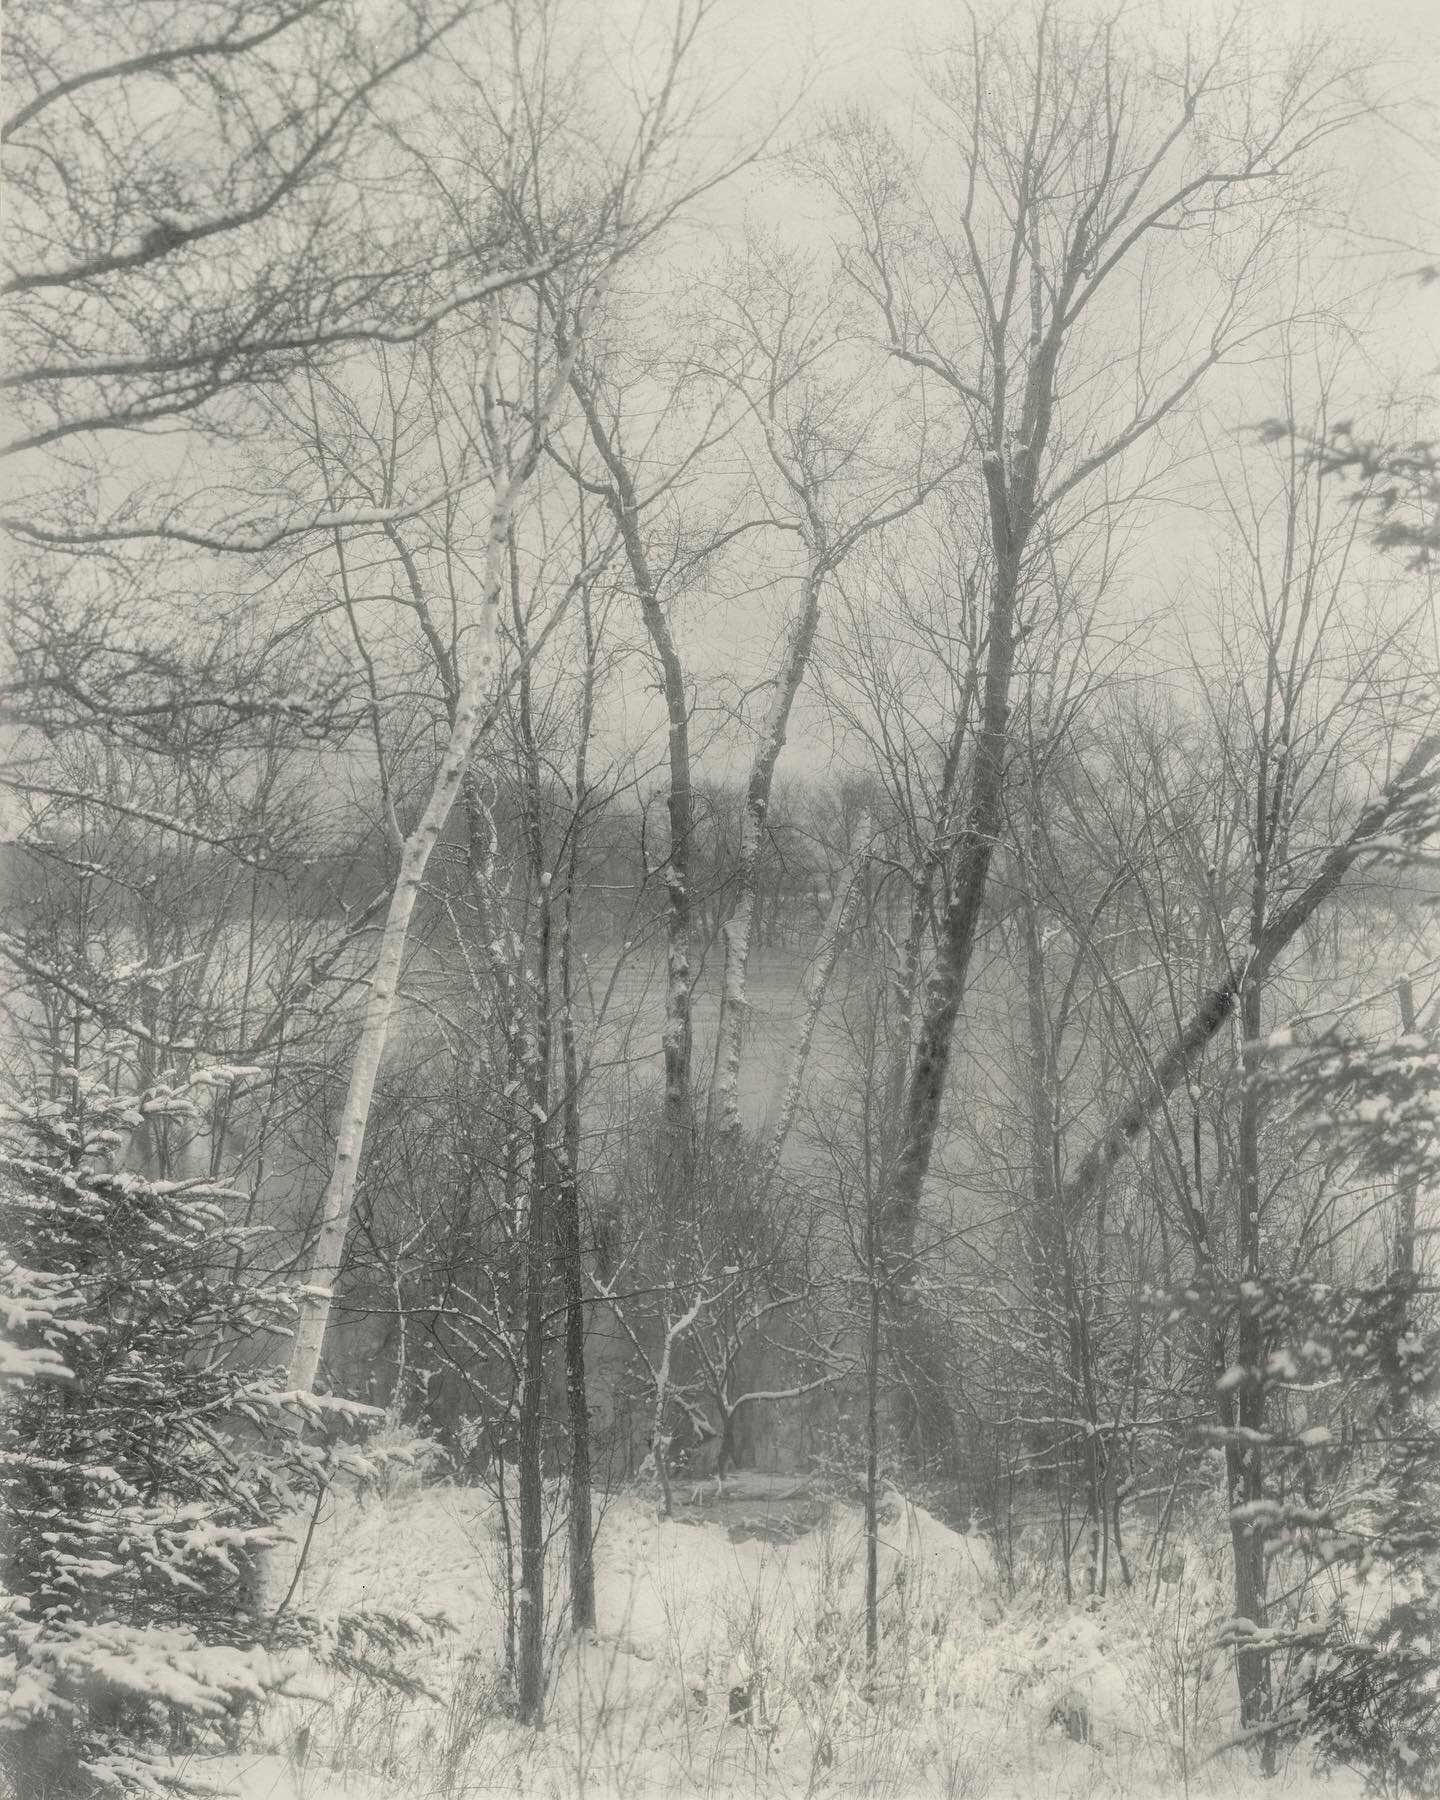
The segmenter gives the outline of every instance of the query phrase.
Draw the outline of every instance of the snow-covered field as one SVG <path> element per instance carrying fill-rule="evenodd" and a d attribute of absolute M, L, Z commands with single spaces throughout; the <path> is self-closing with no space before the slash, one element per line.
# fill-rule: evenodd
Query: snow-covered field
<path fill-rule="evenodd" d="M 580 1644 L 556 1628 L 547 1725 L 540 1733 L 518 1728 L 503 1707 L 499 1514 L 488 1494 L 443 1484 L 335 1502 L 317 1531 L 303 1577 L 304 1605 L 321 1614 L 365 1604 L 447 1615 L 453 1628 L 412 1665 L 436 1697 L 415 1699 L 310 1671 L 309 1697 L 273 1705 L 246 1751 L 203 1772 L 248 1800 L 517 1795 L 554 1796 L 923 1795 L 1024 1800 L 1167 1800 L 1168 1796 L 1355 1795 L 1359 1787 L 1343 1774 L 1323 1779 L 1297 1757 L 1265 1783 L 1240 1749 L 1216 1751 L 1233 1728 L 1233 1671 L 1211 1640 L 1225 1613 L 1223 1546 L 1171 1545 L 1161 1579 L 1146 1565 L 1131 1589 L 1090 1608 L 1006 1587 L 984 1537 L 953 1532 L 921 1508 L 890 1496 L 880 1570 L 882 1645 L 874 1671 L 865 1663 L 860 1509 L 773 1477 L 732 1476 L 718 1502 L 710 1482 L 664 1521 L 647 1495 L 629 1492 L 607 1502 L 596 1543 L 600 1631 Z M 556 1538 L 552 1596 L 563 1592 L 563 1554 Z M 749 1712 L 732 1718 L 732 1692 L 749 1692 Z"/>

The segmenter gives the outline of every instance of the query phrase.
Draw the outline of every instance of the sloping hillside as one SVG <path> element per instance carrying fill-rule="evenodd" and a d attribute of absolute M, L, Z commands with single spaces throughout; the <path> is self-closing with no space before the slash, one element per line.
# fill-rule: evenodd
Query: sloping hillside
<path fill-rule="evenodd" d="M 306 1607 L 331 1617 L 360 1604 L 448 1617 L 451 1627 L 411 1663 L 433 1696 L 416 1700 L 312 1670 L 296 1678 L 306 1695 L 272 1707 L 254 1744 L 213 1771 L 248 1800 L 517 1795 L 930 1795 L 1053 1800 L 1322 1792 L 1299 1762 L 1268 1785 L 1249 1773 L 1243 1750 L 1216 1751 L 1233 1730 L 1233 1681 L 1212 1629 L 1226 1614 L 1222 1544 L 1181 1543 L 1131 1591 L 1095 1607 L 1070 1607 L 1023 1582 L 1010 1594 L 984 1536 L 953 1532 L 920 1507 L 889 1495 L 880 1572 L 882 1641 L 875 1669 L 864 1663 L 861 1514 L 851 1502 L 791 1479 L 742 1475 L 679 1494 L 676 1517 L 662 1520 L 650 1496 L 630 1491 L 607 1504 L 597 1541 L 601 1627 L 593 1642 L 554 1639 L 549 1731 L 525 1733 L 505 1716 L 501 1511 L 486 1493 L 439 1483 L 369 1500 L 341 1498 L 321 1517 L 300 1583 Z M 1322 1791 L 1336 1800 L 1359 1789 L 1332 1775 Z"/>

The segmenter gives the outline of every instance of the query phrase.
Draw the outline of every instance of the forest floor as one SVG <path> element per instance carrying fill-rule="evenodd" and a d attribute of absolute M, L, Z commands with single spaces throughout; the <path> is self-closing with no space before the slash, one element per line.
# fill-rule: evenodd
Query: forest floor
<path fill-rule="evenodd" d="M 1234 1728 L 1233 1667 L 1212 1641 L 1226 1613 L 1223 1530 L 1169 1544 L 1159 1576 L 1140 1548 L 1133 1585 L 1098 1603 L 1067 1604 L 1042 1566 L 1023 1557 L 1007 1579 L 984 1535 L 958 1533 L 892 1492 L 885 1506 L 880 1563 L 881 1645 L 874 1669 L 864 1659 L 862 1514 L 854 1498 L 784 1477 L 737 1475 L 675 1488 L 675 1517 L 660 1519 L 653 1495 L 631 1491 L 605 1502 L 596 1540 L 599 1631 L 583 1643 L 554 1629 L 547 1724 L 540 1733 L 519 1728 L 504 1708 L 502 1515 L 486 1491 L 440 1484 L 333 1502 L 314 1536 L 297 1603 L 324 1617 L 361 1605 L 446 1616 L 451 1627 L 409 1662 L 432 1696 L 413 1698 L 312 1668 L 298 1683 L 305 1696 L 271 1705 L 247 1751 L 195 1772 L 253 1800 L 622 1796 L 945 1797 L 954 1800 L 1151 1800 L 1359 1794 L 1359 1783 L 1343 1772 L 1324 1777 L 1293 1752 L 1274 1781 L 1262 1781 L 1251 1752 L 1222 1748 Z M 564 1594 L 563 1532 L 553 1538 L 552 1598 Z"/>

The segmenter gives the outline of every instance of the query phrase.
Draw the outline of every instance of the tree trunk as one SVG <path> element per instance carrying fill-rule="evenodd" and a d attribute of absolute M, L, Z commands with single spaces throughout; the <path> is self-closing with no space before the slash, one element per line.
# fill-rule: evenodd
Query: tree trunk
<path fill-rule="evenodd" d="M 546 1299 L 550 1261 L 549 1250 L 548 1188 L 553 1166 L 549 1146 L 548 1097 L 549 1028 L 548 1019 L 549 905 L 542 892 L 542 919 L 537 960 L 537 1040 L 531 1061 L 530 1100 L 533 1120 L 528 1195 L 523 1243 L 523 1328 L 516 1460 L 520 1538 L 521 1584 L 519 1599 L 517 1689 L 518 1715 L 522 1721 L 537 1726 L 543 1722 L 544 1701 L 545 1539 L 543 1508 L 543 1446 L 546 1405 L 545 1361 Z"/>
<path fill-rule="evenodd" d="M 569 381 L 579 345 L 578 331 L 541 399 L 524 456 L 495 486 L 472 667 L 455 702 L 453 720 L 427 805 L 402 848 L 399 871 L 389 905 L 338 1131 L 333 1169 L 323 1197 L 319 1234 L 306 1273 L 288 1373 L 289 1387 L 303 1394 L 313 1391 L 352 1211 L 357 1173 L 376 1082 L 386 1043 L 411 922 L 429 861 L 462 786 L 474 746 L 484 721 L 497 659 L 498 615 L 515 504 L 534 467 L 542 436 Z M 603 276 L 594 298 L 600 299 L 605 283 Z"/>
<path fill-rule="evenodd" d="M 580 1121 L 579 1066 L 574 1030 L 570 961 L 570 930 L 568 923 L 561 953 L 562 1011 L 561 1027 L 564 1098 L 564 1163 L 556 1194 L 556 1241 L 565 1297 L 565 1366 L 570 1458 L 568 1508 L 572 1628 L 576 1631 L 593 1630 L 597 1620 L 593 1558 L 593 1519 L 590 1432 L 585 1355 L 585 1318 L 580 1220 Z"/>
<path fill-rule="evenodd" d="M 873 1668 L 878 1658 L 878 1537 L 879 1463 L 879 1364 L 881 1344 L 881 1302 L 883 1267 L 877 1202 L 873 1193 L 867 1197 L 867 1255 L 868 1303 L 866 1371 L 865 1603 L 866 1663 Z"/>
<path fill-rule="evenodd" d="M 1252 1281 L 1261 1273 L 1260 1234 L 1260 1098 L 1255 1043 L 1262 1029 L 1261 983 L 1252 977 L 1244 982 L 1240 1007 L 1240 1026 L 1243 1039 L 1240 1067 L 1242 1079 L 1237 1150 L 1238 1243 L 1242 1277 Z M 1231 1508 L 1249 1508 L 1264 1498 L 1262 1459 L 1257 1437 L 1264 1427 L 1263 1333 L 1257 1309 L 1243 1303 L 1239 1310 L 1235 1359 L 1248 1373 L 1236 1398 L 1222 1392 L 1222 1423 L 1241 1432 L 1239 1439 L 1226 1437 L 1227 1494 Z M 1267 1626 L 1265 1543 L 1254 1517 L 1231 1518 L 1236 1616 L 1262 1630 Z M 1270 1714 L 1271 1688 L 1269 1655 L 1242 1645 L 1237 1648 L 1236 1665 L 1243 1726 L 1259 1726 Z M 1274 1739 L 1268 1735 L 1261 1739 L 1262 1765 L 1266 1775 L 1274 1773 Z"/>
<path fill-rule="evenodd" d="M 519 1718 L 536 1727 L 544 1721 L 545 1538 L 543 1508 L 543 1447 L 546 1404 L 545 1353 L 547 1294 L 550 1270 L 548 1199 L 555 1163 L 551 1142 L 552 968 L 554 913 L 544 828 L 542 772 L 534 724 L 525 619 L 520 591 L 519 570 L 512 543 L 509 566 L 512 623 L 521 659 L 517 687 L 519 733 L 524 760 L 523 814 L 530 870 L 536 887 L 538 911 L 533 1003 L 534 1033 L 529 1047 L 527 1093 L 531 1125 L 529 1195 L 524 1234 L 524 1321 L 517 1450 L 521 1560 L 517 1694 Z M 514 971 L 518 990 L 523 971 Z"/>
<path fill-rule="evenodd" d="M 516 1670 L 517 1634 L 516 1599 L 514 1576 L 514 1543 L 505 1473 L 505 1453 L 502 1445 L 496 1447 L 496 1493 L 503 1548 L 506 1606 L 503 1645 L 503 1668 L 512 1681 Z"/>
<path fill-rule="evenodd" d="M 1402 1177 L 1398 1198 L 1394 1264 L 1392 1279 L 1400 1294 L 1400 1312 L 1397 1321 L 1397 1339 L 1402 1342 L 1410 1336 L 1410 1319 L 1416 1280 L 1416 1239 L 1420 1178 L 1417 1170 Z M 1415 1398 L 1410 1367 L 1403 1361 L 1396 1371 L 1390 1410 L 1395 1424 L 1402 1430 Z M 1414 1036 L 1417 1029 L 1412 984 L 1403 977 L 1396 986 L 1402 1029 L 1407 1037 Z"/>
<path fill-rule="evenodd" d="M 868 812 L 859 819 L 849 858 L 838 875 L 830 909 L 817 937 L 806 985 L 806 1007 L 779 1113 L 764 1154 L 759 1180 L 761 1191 L 767 1188 L 779 1169 L 784 1147 L 799 1108 L 805 1071 L 828 988 L 843 947 L 847 925 L 861 889 L 860 876 L 872 849 L 870 818 Z"/>
<path fill-rule="evenodd" d="M 537 1121 L 525 1244 L 525 1308 L 517 1451 L 518 1506 L 520 1533 L 521 1586 L 518 1601 L 517 1710 L 522 1722 L 537 1726 L 544 1721 L 544 1625 L 545 1615 L 543 1483 L 544 1372 L 546 1237 L 544 1131 Z"/>
<path fill-rule="evenodd" d="M 990 864 L 1003 822 L 1010 696 L 1021 551 L 1029 530 L 1028 497 L 1012 501 L 1001 456 L 992 450 L 983 457 L 995 562 L 989 613 L 989 640 L 968 817 L 955 852 L 950 898 L 942 918 L 934 970 L 927 985 L 905 1101 L 902 1134 L 885 1222 L 886 1244 L 901 1309 L 898 1350 L 920 1389 L 911 1398 L 953 1433 L 953 1419 L 943 1374 L 923 1320 L 906 1301 L 913 1287 L 915 1246 L 921 1199 L 939 1125 L 951 1050 L 987 889 Z"/>
<path fill-rule="evenodd" d="M 745 794 L 735 897 L 724 929 L 724 962 L 716 1059 L 721 1132 L 733 1135 L 740 1131 L 739 1085 L 744 1017 L 747 1005 L 746 980 L 761 851 L 774 774 L 785 741 L 790 713 L 807 665 L 819 621 L 821 589 L 824 577 L 823 546 L 817 546 L 803 585 L 800 615 L 791 631 L 775 682 L 773 696 L 754 755 Z"/>
<path fill-rule="evenodd" d="M 570 1461 L 567 1513 L 572 1630 L 594 1630 L 597 1620 L 593 1554 L 593 1500 L 585 1343 L 586 1337 L 580 1195 L 581 1121 L 580 1063 L 575 1033 L 574 954 L 575 918 L 583 813 L 589 798 L 587 774 L 589 739 L 593 727 L 596 641 L 588 586 L 581 591 L 581 613 L 585 636 L 586 660 L 575 762 L 573 809 L 568 848 L 559 955 L 563 1097 L 563 1165 L 556 1195 L 556 1236 L 565 1300 L 564 1348 Z"/>
<path fill-rule="evenodd" d="M 1235 1009 L 1242 979 L 1232 967 L 1223 982 L 1212 990 L 1100 1137 L 1092 1143 L 1065 1189 L 1066 1210 L 1081 1208 L 1108 1177 L 1132 1143 L 1141 1135 L 1154 1115 L 1192 1071 L 1210 1042 Z M 1427 771 L 1440 752 L 1440 734 L 1420 740 L 1393 781 L 1365 807 L 1350 835 L 1327 854 L 1311 883 L 1262 931 L 1251 961 L 1251 977 L 1260 982 L 1297 933 L 1338 888 L 1344 876 L 1371 841 L 1382 837 L 1406 811 L 1415 807 L 1435 781 Z"/>
<path fill-rule="evenodd" d="M 289 1370 L 289 1387 L 303 1394 L 313 1391 L 349 1225 L 360 1156 L 401 973 L 411 919 L 432 853 L 461 785 L 482 717 L 485 691 L 494 662 L 494 614 L 487 596 L 489 633 L 465 692 L 424 815 L 405 843 L 396 885 L 390 903 L 339 1127 L 332 1173 L 322 1201 L 319 1235 L 306 1272 Z"/>
<path fill-rule="evenodd" d="M 1014 623 L 1019 581 L 1019 549 L 1025 533 L 1013 529 L 1001 457 L 992 452 L 984 457 L 995 559 L 981 723 L 974 761 L 969 815 L 956 852 L 951 897 L 943 915 L 935 968 L 928 983 L 906 1099 L 904 1134 L 892 1187 L 887 1233 L 891 1253 L 909 1257 L 913 1252 L 921 1196 L 938 1127 L 951 1048 L 983 905 L 994 847 L 1002 825 L 1010 691 L 1014 657 Z"/>
<path fill-rule="evenodd" d="M 1026 973 L 1032 1202 L 1035 1217 L 1036 1267 L 1042 1312 L 1056 1298 L 1063 1312 L 1066 1377 L 1064 1392 L 1058 1395 L 1061 1433 L 1073 1438 L 1076 1412 L 1083 1412 L 1086 1428 L 1080 1459 L 1086 1509 L 1087 1549 L 1085 1568 L 1087 1593 L 1103 1592 L 1108 1517 L 1104 1487 L 1104 1458 L 1100 1436 L 1084 1294 L 1076 1265 L 1075 1244 L 1079 1221 L 1066 1216 L 1061 1209 L 1059 1173 L 1059 1102 L 1057 1056 L 1046 999 L 1044 959 L 1037 906 L 1031 889 L 1036 833 L 1030 830 L 1030 855 L 1022 876 L 1021 925 L 1026 957 Z M 1054 1294 L 1056 1274 L 1060 1276 L 1058 1296 Z"/>
<path fill-rule="evenodd" d="M 666 709 L 669 782 L 667 797 L 668 841 L 664 869 L 666 896 L 667 978 L 662 1046 L 664 1078 L 664 1159 L 669 1183 L 677 1183 L 689 1168 L 691 1123 L 691 1068 L 693 1040 L 690 952 L 692 913 L 691 873 L 694 804 L 688 726 L 689 705 L 684 673 L 640 529 L 639 502 L 632 476 L 616 439 L 602 421 L 594 391 L 572 371 L 570 383 L 586 420 L 589 434 L 610 476 L 605 498 L 618 527 L 645 626 L 659 665 Z"/>
<path fill-rule="evenodd" d="M 722 1478 L 727 1472 L 738 1464 L 738 1455 L 736 1437 L 736 1410 L 722 1407 L 722 1425 L 716 1465 L 717 1477 Z"/>

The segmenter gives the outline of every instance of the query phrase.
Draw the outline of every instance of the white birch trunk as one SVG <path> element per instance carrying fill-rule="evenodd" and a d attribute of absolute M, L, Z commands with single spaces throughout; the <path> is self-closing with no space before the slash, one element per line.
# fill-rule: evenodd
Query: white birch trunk
<path fill-rule="evenodd" d="M 818 623 L 824 563 L 813 564 L 805 578 L 800 615 L 791 632 L 776 678 L 773 698 L 754 754 L 746 790 L 736 897 L 723 931 L 725 951 L 716 1062 L 721 1131 L 732 1134 L 740 1131 L 739 1080 L 745 1012 L 748 1005 L 746 981 L 753 914 L 764 828 L 776 765 L 785 742 L 791 708 L 805 672 Z"/>
<path fill-rule="evenodd" d="M 414 909 L 432 853 L 459 794 L 486 711 L 497 661 L 499 603 L 510 527 L 518 497 L 533 469 L 536 449 L 570 378 L 580 339 L 578 328 L 543 398 L 524 453 L 497 487 L 492 508 L 478 636 L 472 667 L 459 696 L 450 733 L 424 814 L 403 844 L 399 873 L 390 902 L 339 1126 L 333 1168 L 323 1199 L 319 1233 L 303 1287 L 286 1386 L 302 1393 L 313 1391 L 352 1211 L 357 1173 L 377 1078 L 385 1050 Z M 594 294 L 598 299 L 609 279 L 602 275 Z"/>
<path fill-rule="evenodd" d="M 778 1170 L 785 1143 L 798 1111 L 805 1072 L 819 1018 L 843 941 L 844 933 L 860 890 L 860 875 L 871 849 L 872 828 L 868 813 L 859 819 L 850 854 L 839 875 L 828 913 L 817 939 L 807 986 L 807 1005 L 778 1117 L 765 1153 L 761 1174 L 761 1189 L 766 1188 Z"/>

